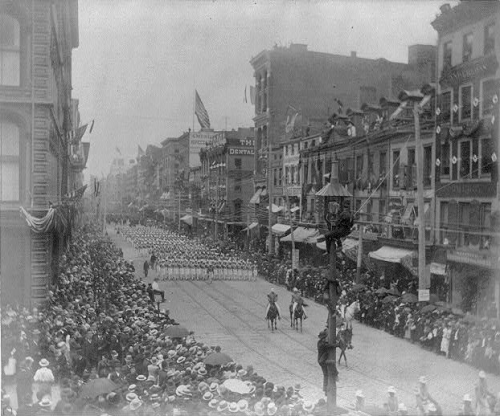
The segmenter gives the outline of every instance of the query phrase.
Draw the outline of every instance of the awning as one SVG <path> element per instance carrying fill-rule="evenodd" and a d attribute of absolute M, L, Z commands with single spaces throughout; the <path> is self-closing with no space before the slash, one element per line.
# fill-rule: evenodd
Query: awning
<path fill-rule="evenodd" d="M 291 234 L 284 237 L 279 240 L 285 242 L 292 242 L 292 235 L 293 233 L 294 242 L 299 243 L 303 243 L 316 244 L 317 240 L 321 235 L 317 229 L 310 229 L 302 227 L 297 227 Z"/>
<path fill-rule="evenodd" d="M 446 271 L 446 265 L 444 264 L 433 262 L 430 265 L 430 273 L 433 274 L 439 275 L 443 275 L 443 276 L 447 274 Z"/>
<path fill-rule="evenodd" d="M 425 203 L 424 206 L 424 215 L 425 225 L 429 225 L 430 223 L 430 203 Z M 414 225 L 417 226 L 419 225 L 419 220 L 420 216 L 419 214 L 415 220 Z"/>
<path fill-rule="evenodd" d="M 300 210 L 300 207 L 296 206 L 294 208 L 293 206 L 290 210 L 291 213 L 294 213 Z"/>
<path fill-rule="evenodd" d="M 258 225 L 258 222 L 252 222 L 249 226 L 242 230 L 242 232 L 244 231 L 248 231 L 253 229 L 254 228 Z"/>
<path fill-rule="evenodd" d="M 190 215 L 186 215 L 179 219 L 189 225 L 192 225 L 193 223 L 193 217 Z"/>
<path fill-rule="evenodd" d="M 277 223 L 272 226 L 272 233 L 278 235 L 282 235 L 289 231 L 291 227 L 289 225 Z"/>
<path fill-rule="evenodd" d="M 409 224 L 411 216 L 412 213 L 414 208 L 414 204 L 412 203 L 408 203 L 408 205 L 407 205 L 404 213 L 401 220 L 402 220 L 403 223 L 408 224 Z"/>
<path fill-rule="evenodd" d="M 342 243 L 342 252 L 346 253 L 349 250 L 357 248 L 359 244 L 359 241 L 351 238 L 346 238 Z M 320 242 L 317 242 L 316 246 L 320 249 L 326 251 L 326 241 L 324 240 Z"/>
<path fill-rule="evenodd" d="M 271 207 L 272 213 L 276 213 L 280 212 L 284 210 L 284 208 L 283 206 L 279 206 L 275 204 L 272 204 Z M 269 209 L 269 206 L 267 206 L 267 209 Z"/>
<path fill-rule="evenodd" d="M 252 197 L 249 202 L 251 204 L 259 204 L 260 202 L 260 196 L 262 192 L 262 189 L 259 188 Z"/>
<path fill-rule="evenodd" d="M 266 196 L 267 194 L 267 188 L 265 187 L 262 189 L 261 196 Z"/>
<path fill-rule="evenodd" d="M 403 258 L 413 256 L 413 251 L 409 250 L 387 246 L 384 246 L 379 249 L 375 251 L 369 253 L 369 257 L 378 260 L 394 263 L 401 263 Z"/>

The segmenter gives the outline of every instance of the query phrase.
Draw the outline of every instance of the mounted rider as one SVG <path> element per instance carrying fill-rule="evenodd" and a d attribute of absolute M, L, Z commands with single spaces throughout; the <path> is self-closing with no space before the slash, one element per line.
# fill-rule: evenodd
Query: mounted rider
<path fill-rule="evenodd" d="M 271 306 L 273 303 L 276 307 L 278 312 L 278 317 L 281 321 L 281 313 L 279 305 L 277 303 L 278 298 L 278 294 L 274 292 L 274 288 L 271 288 L 270 293 L 267 294 L 268 300 L 268 304 L 266 310 L 266 318 L 264 319 L 267 319 L 268 313 Z"/>
<path fill-rule="evenodd" d="M 294 316 L 297 305 L 305 306 L 299 290 L 297 290 L 299 289 L 295 287 L 294 286 L 293 291 L 291 298 L 292 310 L 292 316 Z M 306 312 L 305 314 L 305 310 L 303 307 L 303 316 L 304 314 L 303 320 L 307 319 Z"/>

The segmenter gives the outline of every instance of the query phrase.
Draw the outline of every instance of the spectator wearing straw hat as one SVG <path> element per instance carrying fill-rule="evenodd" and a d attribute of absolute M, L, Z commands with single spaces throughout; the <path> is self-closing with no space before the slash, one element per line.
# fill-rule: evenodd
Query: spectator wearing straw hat
<path fill-rule="evenodd" d="M 384 404 L 384 408 L 386 411 L 388 416 L 397 416 L 399 407 L 399 403 L 398 399 L 396 395 L 396 390 L 394 386 L 389 386 L 387 390 L 388 395 Z"/>
<path fill-rule="evenodd" d="M 463 403 L 461 409 L 459 413 L 459 416 L 475 416 L 475 413 L 472 406 L 472 399 L 470 395 L 466 393 L 463 397 Z"/>
<path fill-rule="evenodd" d="M 35 373 L 33 379 L 35 383 L 36 389 L 37 391 L 42 392 L 47 395 L 51 396 L 52 392 L 52 386 L 55 380 L 52 370 L 48 368 L 50 364 L 47 359 L 44 358 L 38 362 L 40 367 Z"/>

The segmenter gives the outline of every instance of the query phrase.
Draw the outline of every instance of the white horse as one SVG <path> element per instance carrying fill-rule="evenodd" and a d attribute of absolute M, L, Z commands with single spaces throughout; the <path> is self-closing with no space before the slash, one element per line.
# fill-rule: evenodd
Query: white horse
<path fill-rule="evenodd" d="M 352 322 L 354 318 L 354 314 L 360 310 L 360 307 L 359 300 L 357 300 L 348 305 L 341 305 L 339 309 L 339 312 L 340 316 L 344 321 L 346 325 L 346 329 L 352 329 Z"/>

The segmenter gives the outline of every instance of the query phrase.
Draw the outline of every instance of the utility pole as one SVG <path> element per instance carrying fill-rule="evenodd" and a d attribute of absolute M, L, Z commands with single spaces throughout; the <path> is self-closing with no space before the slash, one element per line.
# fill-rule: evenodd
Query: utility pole
<path fill-rule="evenodd" d="M 216 165 L 217 170 L 216 175 L 216 198 L 215 207 L 214 228 L 214 241 L 217 241 L 218 237 L 218 214 L 219 206 L 218 208 L 219 202 L 219 188 L 220 184 L 219 175 L 218 168 L 219 170 L 219 164 Z"/>
<path fill-rule="evenodd" d="M 271 142 L 267 136 L 268 143 L 267 168 L 267 180 L 268 196 L 269 202 L 268 225 L 268 229 L 269 247 L 268 251 L 269 255 L 274 255 L 274 241 L 272 233 L 272 199 L 271 184 L 272 186 L 271 177 L 271 152 L 272 154 L 271 147 Z"/>
<path fill-rule="evenodd" d="M 289 193 L 288 185 L 285 181 L 286 190 L 286 194 L 287 208 L 289 217 L 289 221 L 291 232 L 290 237 L 291 235 L 291 245 L 292 249 L 291 253 L 292 267 L 292 274 L 295 266 L 295 245 L 294 232 L 293 225 L 292 214 L 290 210 Z M 272 210 L 272 205 L 270 205 L 270 209 Z"/>
<path fill-rule="evenodd" d="M 361 275 L 362 257 L 362 251 L 363 231 L 362 224 L 359 224 L 358 231 L 359 235 L 358 236 L 358 243 L 357 260 L 356 279 L 356 283 L 360 283 L 361 279 Z"/>
<path fill-rule="evenodd" d="M 420 102 L 415 101 L 413 110 L 415 126 L 416 163 L 417 165 L 417 202 L 419 223 L 418 224 L 418 262 L 419 284 L 419 290 L 430 290 L 430 280 L 427 275 L 426 270 L 425 239 L 425 208 L 423 192 L 424 183 L 423 180 L 423 151 L 420 130 L 420 114 L 422 111 L 422 106 Z"/>

